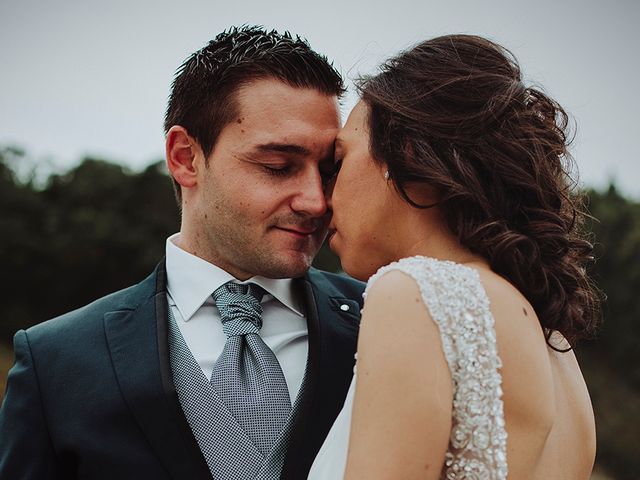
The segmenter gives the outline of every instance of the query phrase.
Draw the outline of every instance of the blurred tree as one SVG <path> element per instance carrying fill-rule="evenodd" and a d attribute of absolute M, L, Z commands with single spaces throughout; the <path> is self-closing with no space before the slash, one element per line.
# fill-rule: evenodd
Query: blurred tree
<path fill-rule="evenodd" d="M 314 260 L 313 265 L 316 268 L 327 271 L 334 272 L 342 272 L 342 270 L 339 258 L 329 249 L 327 242 L 324 242 L 320 250 Z"/>
<path fill-rule="evenodd" d="M 612 184 L 605 192 L 599 192 L 592 190 L 588 191 L 591 213 L 597 220 L 591 221 L 587 227 L 594 234 L 597 260 L 592 273 L 598 285 L 608 295 L 604 306 L 604 319 L 597 341 L 587 345 L 589 349 L 605 358 L 610 365 L 625 371 L 634 388 L 640 390 L 640 308 L 638 297 L 640 290 L 640 203 L 625 199 Z"/>
<path fill-rule="evenodd" d="M 17 178 L 11 166 L 20 161 L 24 155 L 20 150 L 4 147 L 0 152 L 0 258 L 2 262 L 1 310 L 0 336 L 6 340 L 19 327 L 32 324 L 32 305 L 39 305 L 38 291 L 30 287 L 38 282 L 35 265 L 47 260 L 48 251 L 43 246 L 43 220 L 46 207 L 40 194 L 34 188 L 30 181 L 24 183 Z M 25 289 L 30 289 L 30 296 L 25 294 Z"/>
<path fill-rule="evenodd" d="M 0 239 L 0 255 L 3 260 L 3 276 L 8 285 L 2 289 L 3 321 L 0 325 L 0 336 L 6 340 L 17 330 L 78 307 L 104 295 L 137 282 L 148 275 L 163 255 L 165 238 L 179 229 L 179 216 L 170 181 L 158 162 L 142 172 L 134 173 L 108 162 L 87 158 L 77 167 L 62 175 L 52 175 L 43 190 L 36 190 L 31 183 L 20 183 L 11 172 L 5 153 L 0 159 L 0 228 L 3 234 Z"/>
<path fill-rule="evenodd" d="M 603 321 L 596 339 L 581 345 L 577 352 L 589 387 L 595 412 L 598 431 L 598 461 L 619 479 L 636 479 L 640 468 L 640 459 L 636 453 L 640 444 L 640 303 L 638 295 L 640 288 L 640 203 L 624 198 L 613 185 L 603 192 L 588 190 L 590 212 L 595 217 L 586 227 L 594 234 L 597 260 L 591 271 L 595 281 L 607 296 L 603 306 Z"/>

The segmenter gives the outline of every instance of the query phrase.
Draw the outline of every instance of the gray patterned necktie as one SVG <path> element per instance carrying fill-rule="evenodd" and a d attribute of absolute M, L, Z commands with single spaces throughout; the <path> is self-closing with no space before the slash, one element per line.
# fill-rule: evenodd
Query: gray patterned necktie
<path fill-rule="evenodd" d="M 279 437 L 287 422 L 291 409 L 291 403 L 287 385 L 280 365 L 272 350 L 266 345 L 258 333 L 262 325 L 262 308 L 260 302 L 265 292 L 260 286 L 253 284 L 241 284 L 229 282 L 215 290 L 213 298 L 219 310 L 227 340 L 222 353 L 214 365 L 211 382 L 220 398 L 262 454 L 267 455 Z"/>

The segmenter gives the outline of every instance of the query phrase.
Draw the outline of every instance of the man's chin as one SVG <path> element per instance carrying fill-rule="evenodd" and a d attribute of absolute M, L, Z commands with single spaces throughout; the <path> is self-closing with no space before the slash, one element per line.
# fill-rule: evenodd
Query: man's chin
<path fill-rule="evenodd" d="M 299 277 L 304 276 L 311 266 L 312 265 L 313 257 L 308 259 L 302 260 L 297 262 L 293 262 L 286 266 L 278 272 L 279 276 L 272 278 L 295 278 Z"/>
<path fill-rule="evenodd" d="M 273 256 L 260 262 L 260 268 L 256 270 L 260 276 L 279 279 L 300 277 L 304 275 L 311 266 L 315 256 L 309 253 L 299 252 L 290 253 Z"/>

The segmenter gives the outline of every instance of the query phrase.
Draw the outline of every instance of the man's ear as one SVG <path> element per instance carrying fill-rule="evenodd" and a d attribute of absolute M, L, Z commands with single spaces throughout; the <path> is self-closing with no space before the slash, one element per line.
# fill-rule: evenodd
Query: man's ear
<path fill-rule="evenodd" d="M 197 156 L 201 154 L 201 150 L 197 142 L 190 136 L 185 128 L 178 125 L 171 127 L 167 133 L 165 146 L 167 166 L 170 173 L 173 178 L 181 187 L 190 188 L 197 184 L 197 174 L 194 162 Z"/>

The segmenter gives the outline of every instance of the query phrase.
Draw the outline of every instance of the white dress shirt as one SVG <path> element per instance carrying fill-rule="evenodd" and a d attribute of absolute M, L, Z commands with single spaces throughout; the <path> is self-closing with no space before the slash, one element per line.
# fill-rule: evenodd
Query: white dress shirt
<path fill-rule="evenodd" d="M 213 369 L 213 365 L 222 352 L 227 339 L 223 331 L 220 316 L 211 295 L 218 287 L 231 280 L 236 280 L 233 276 L 220 268 L 179 248 L 175 243 L 179 233 L 168 238 L 166 244 L 166 261 L 168 302 L 176 322 L 187 345 L 206 377 L 210 379 Z M 240 283 L 254 283 L 260 285 L 268 293 L 262 298 L 263 316 L 263 325 L 259 333 L 264 342 L 272 349 L 282 368 L 293 404 L 301 385 L 305 371 L 308 351 L 308 329 L 303 306 L 293 291 L 293 283 L 291 279 L 273 279 L 257 276 Z"/>

